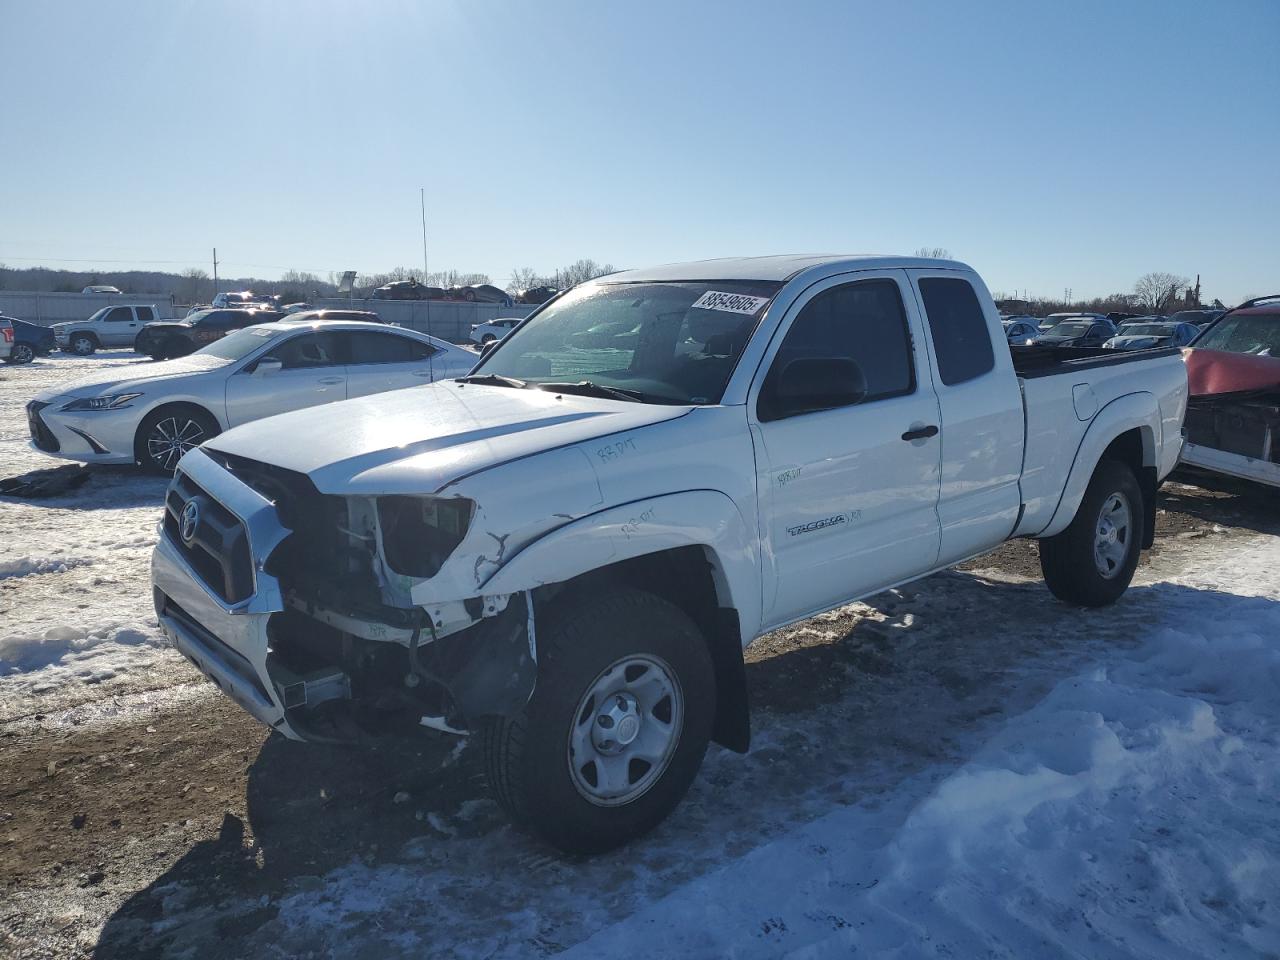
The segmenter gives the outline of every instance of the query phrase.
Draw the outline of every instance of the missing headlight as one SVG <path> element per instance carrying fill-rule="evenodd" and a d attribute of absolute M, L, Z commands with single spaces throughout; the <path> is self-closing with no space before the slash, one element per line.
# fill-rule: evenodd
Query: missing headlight
<path fill-rule="evenodd" d="M 450 499 L 410 496 L 386 496 L 378 498 L 378 514 L 386 563 L 394 571 L 405 576 L 427 578 L 434 576 L 465 536 L 471 520 L 474 505 L 472 501 L 461 498 Z"/>

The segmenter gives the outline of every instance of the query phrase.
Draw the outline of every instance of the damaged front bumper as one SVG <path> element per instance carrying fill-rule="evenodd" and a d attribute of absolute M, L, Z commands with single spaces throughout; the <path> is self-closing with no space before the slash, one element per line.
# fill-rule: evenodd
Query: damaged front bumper
<path fill-rule="evenodd" d="M 311 582 L 275 568 L 271 557 L 292 534 L 272 502 L 198 450 L 185 458 L 167 498 L 166 515 L 152 559 L 153 598 L 160 626 L 179 651 L 209 679 L 257 720 L 293 739 L 349 741 L 423 725 L 460 733 L 481 716 L 514 714 L 526 704 L 536 680 L 536 650 L 532 598 L 529 594 L 472 597 L 425 607 L 392 607 L 346 603 L 340 583 Z"/>

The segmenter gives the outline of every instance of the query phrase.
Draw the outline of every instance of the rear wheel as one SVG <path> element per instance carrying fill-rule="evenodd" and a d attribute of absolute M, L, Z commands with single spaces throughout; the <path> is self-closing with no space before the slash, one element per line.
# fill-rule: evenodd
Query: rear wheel
<path fill-rule="evenodd" d="M 218 423 L 209 413 L 196 407 L 178 406 L 162 408 L 149 414 L 139 427 L 135 440 L 135 459 L 142 467 L 150 472 L 164 475 L 173 474 L 182 455 L 221 432 Z"/>
<path fill-rule="evenodd" d="M 10 356 L 7 358 L 9 363 L 17 365 L 30 363 L 34 361 L 35 357 L 35 351 L 29 344 L 23 343 L 15 343 L 12 347 Z"/>
<path fill-rule="evenodd" d="M 490 333 L 482 336 L 482 344 L 486 345 L 495 342 L 497 338 L 496 336 Z"/>
<path fill-rule="evenodd" d="M 76 334 L 70 339 L 69 346 L 71 352 L 79 356 L 88 356 L 93 354 L 96 350 L 98 345 L 96 339 L 90 335 L 82 334 Z"/>
<path fill-rule="evenodd" d="M 1125 592 L 1136 570 L 1144 534 L 1144 503 L 1141 488 L 1130 467 L 1117 460 L 1102 460 L 1096 469 L 1073 521 L 1061 534 L 1040 541 L 1041 566 L 1047 586 L 1058 599 L 1077 605 L 1096 607 L 1113 603 Z"/>
<path fill-rule="evenodd" d="M 689 617 L 661 597 L 628 588 L 614 588 L 571 605 L 561 603 L 550 610 L 538 632 L 538 682 L 525 711 L 513 719 L 490 718 L 480 725 L 485 778 L 493 795 L 512 818 L 566 853 L 595 853 L 618 847 L 652 829 L 678 805 L 699 769 L 709 740 L 715 708 L 714 675 L 705 640 Z"/>

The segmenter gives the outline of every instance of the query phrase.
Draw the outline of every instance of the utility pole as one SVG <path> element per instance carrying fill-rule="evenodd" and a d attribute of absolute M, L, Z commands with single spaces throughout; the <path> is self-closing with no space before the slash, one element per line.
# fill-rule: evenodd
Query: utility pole
<path fill-rule="evenodd" d="M 216 247 L 213 247 L 213 291 L 215 298 L 218 292 L 218 263 Z"/>
<path fill-rule="evenodd" d="M 423 287 L 427 286 L 429 282 L 429 276 L 426 219 L 425 214 L 425 189 L 420 187 L 420 202 L 423 244 L 423 258 L 424 266 Z M 431 337 L 431 310 L 430 301 L 427 301 L 426 312 L 427 310 L 426 334 Z M 434 381 L 433 366 L 430 354 L 428 360 L 429 370 L 432 381 Z"/>

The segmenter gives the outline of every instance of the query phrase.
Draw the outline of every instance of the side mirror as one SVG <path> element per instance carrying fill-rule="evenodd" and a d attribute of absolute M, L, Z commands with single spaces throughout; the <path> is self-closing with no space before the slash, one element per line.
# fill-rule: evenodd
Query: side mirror
<path fill-rule="evenodd" d="M 857 404 L 866 397 L 868 390 L 864 373 L 856 362 L 849 358 L 799 357 L 786 362 L 779 372 L 772 393 L 770 419 L 779 419 L 797 414 Z"/>
<path fill-rule="evenodd" d="M 272 356 L 267 356 L 258 360 L 254 367 L 253 372 L 254 376 L 261 376 L 276 373 L 283 369 L 283 364 L 281 360 Z"/>

